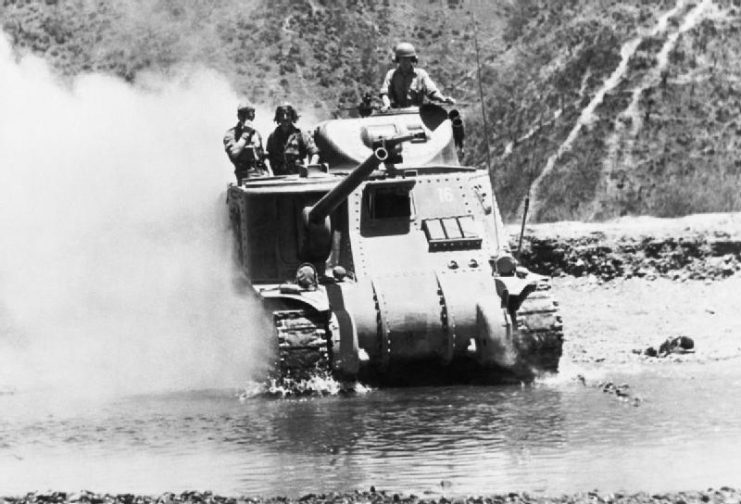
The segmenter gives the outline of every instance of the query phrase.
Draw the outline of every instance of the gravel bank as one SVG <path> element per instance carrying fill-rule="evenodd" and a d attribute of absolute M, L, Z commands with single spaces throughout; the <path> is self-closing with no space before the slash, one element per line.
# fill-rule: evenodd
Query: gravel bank
<path fill-rule="evenodd" d="M 704 363 L 741 357 L 741 312 L 737 295 L 741 290 L 741 274 L 717 280 L 688 280 L 681 282 L 660 278 L 650 281 L 644 278 L 617 279 L 605 281 L 593 276 L 577 278 L 571 277 L 553 278 L 554 295 L 559 303 L 564 325 L 564 354 L 560 363 L 592 363 L 601 367 L 628 364 L 662 365 L 686 362 Z M 693 353 L 672 355 L 664 358 L 645 356 L 642 352 L 650 346 L 657 347 L 667 338 L 691 337 L 696 345 Z"/>
<path fill-rule="evenodd" d="M 550 497 L 538 496 L 526 493 L 511 493 L 450 499 L 441 496 L 423 497 L 370 490 L 365 492 L 318 494 L 308 494 L 294 500 L 284 497 L 232 497 L 216 495 L 208 492 L 186 492 L 178 495 L 170 493 L 154 496 L 123 494 L 96 494 L 88 492 L 69 494 L 61 492 L 49 493 L 31 493 L 24 496 L 0 498 L 0 504 L 58 504 L 69 503 L 92 504 L 168 504 L 172 503 L 193 504 L 249 504 L 272 503 L 337 504 L 381 504 L 392 503 L 415 504 L 522 504 L 530 503 L 577 504 L 640 504 L 645 503 L 668 504 L 693 504 L 697 503 L 726 504 L 738 504 L 741 499 L 741 492 L 733 488 L 723 487 L 719 489 L 708 489 L 704 491 L 696 491 L 650 494 L 645 493 L 625 494 L 608 494 L 597 491 Z"/>

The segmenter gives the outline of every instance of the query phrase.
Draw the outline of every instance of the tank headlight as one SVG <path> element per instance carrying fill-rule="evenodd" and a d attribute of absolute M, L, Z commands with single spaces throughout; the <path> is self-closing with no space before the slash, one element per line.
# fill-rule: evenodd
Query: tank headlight
<path fill-rule="evenodd" d="M 512 276 L 515 272 L 517 264 L 515 260 L 511 255 L 506 254 L 497 258 L 495 264 L 497 273 L 502 276 Z"/>
<path fill-rule="evenodd" d="M 339 265 L 336 265 L 332 270 L 333 275 L 336 280 L 339 281 L 343 281 L 347 276 L 347 272 L 345 268 Z"/>
<path fill-rule="evenodd" d="M 315 267 L 309 263 L 302 263 L 297 270 L 295 279 L 298 286 L 305 290 L 316 290 L 318 285 L 318 275 Z"/>

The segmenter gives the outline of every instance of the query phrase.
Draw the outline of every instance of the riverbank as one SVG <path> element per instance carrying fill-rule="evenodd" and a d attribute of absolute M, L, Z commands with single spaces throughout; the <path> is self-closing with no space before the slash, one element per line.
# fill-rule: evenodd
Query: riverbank
<path fill-rule="evenodd" d="M 554 295 L 561 305 L 565 334 L 563 363 L 621 364 L 645 362 L 710 361 L 741 357 L 741 312 L 737 297 L 741 287 L 741 213 L 696 214 L 674 219 L 646 217 L 627 217 L 603 223 L 565 222 L 527 225 L 519 258 L 524 265 L 537 272 L 553 276 Z M 690 353 L 658 358 L 644 354 L 648 347 L 657 347 L 666 339 L 688 336 L 695 341 L 695 350 Z M 517 250 L 520 227 L 514 225 L 507 227 L 513 250 Z"/>
<path fill-rule="evenodd" d="M 601 280 L 611 280 L 617 278 L 664 278 L 681 281 L 728 278 L 741 270 L 741 213 L 714 213 L 693 215 L 672 219 L 648 217 L 626 217 L 602 223 L 564 222 L 527 225 L 518 257 L 524 265 L 537 272 L 551 276 L 594 277 Z M 514 224 L 507 227 L 512 250 L 518 251 L 520 226 Z"/>
<path fill-rule="evenodd" d="M 69 494 L 63 492 L 45 493 L 31 493 L 24 496 L 0 498 L 0 504 L 58 504 L 73 503 L 96 504 L 255 504 L 292 503 L 315 504 L 389 504 L 393 503 L 414 504 L 601 504 L 642 504 L 646 503 L 659 504 L 671 503 L 676 504 L 737 504 L 741 499 L 741 491 L 727 486 L 716 489 L 652 494 L 644 493 L 623 494 L 619 493 L 601 493 L 597 490 L 588 492 L 552 497 L 546 497 L 525 493 L 510 493 L 450 499 L 443 496 L 425 496 L 407 495 L 374 490 L 343 493 L 317 494 L 308 494 L 296 499 L 291 499 L 284 497 L 231 497 L 216 495 L 209 492 L 186 492 L 179 494 L 166 493 L 156 496 L 125 494 L 96 494 L 88 492 Z"/>
<path fill-rule="evenodd" d="M 610 367 L 627 364 L 665 364 L 675 362 L 693 362 L 704 363 L 741 357 L 741 313 L 739 309 L 738 294 L 741 290 L 741 273 L 714 281 L 698 280 L 673 281 L 663 277 L 653 280 L 634 278 L 603 281 L 593 276 L 577 278 L 561 277 L 553 279 L 553 290 L 560 307 L 564 326 L 564 354 L 561 361 L 562 367 L 569 364 L 591 364 Z M 695 348 L 691 353 L 673 354 L 663 357 L 651 357 L 644 352 L 649 347 L 657 348 L 663 341 L 683 336 L 693 338 Z"/>

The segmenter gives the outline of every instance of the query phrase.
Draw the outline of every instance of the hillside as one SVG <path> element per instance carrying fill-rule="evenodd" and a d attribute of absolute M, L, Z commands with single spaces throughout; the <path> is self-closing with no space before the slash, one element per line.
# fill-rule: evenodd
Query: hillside
<path fill-rule="evenodd" d="M 3 0 L 0 12 L 2 27 L 19 54 L 31 52 L 45 56 L 62 76 L 88 72 L 112 73 L 134 84 L 143 69 L 167 73 L 183 65 L 202 64 L 223 73 L 237 90 L 270 107 L 287 98 L 300 105 L 305 115 L 319 119 L 346 113 L 366 91 L 375 92 L 390 63 L 390 49 L 397 40 L 409 40 L 419 48 L 422 66 L 428 69 L 443 89 L 458 100 L 467 122 L 466 164 L 487 165 L 487 144 L 493 160 L 491 173 L 505 220 L 518 221 L 526 194 L 531 193 L 531 221 L 602 220 L 625 215 L 681 216 L 693 213 L 741 211 L 741 162 L 738 157 L 741 123 L 735 118 L 741 111 L 741 4 L 740 0 L 615 1 L 477 0 L 346 0 L 338 3 L 325 0 L 226 0 L 222 1 L 174 0 Z M 483 88 L 489 132 L 488 143 L 482 124 L 476 69 L 475 26 L 479 43 Z"/>

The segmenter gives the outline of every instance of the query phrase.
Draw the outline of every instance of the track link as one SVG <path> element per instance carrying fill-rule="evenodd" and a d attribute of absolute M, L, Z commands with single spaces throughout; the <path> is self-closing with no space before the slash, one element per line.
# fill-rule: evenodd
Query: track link
<path fill-rule="evenodd" d="M 562 352 L 563 338 L 563 326 L 558 307 L 550 291 L 551 287 L 548 280 L 541 280 L 536 289 L 523 302 L 515 316 L 517 335 L 516 341 L 521 365 L 531 369 L 533 373 L 548 372 L 556 372 Z"/>
<path fill-rule="evenodd" d="M 285 385 L 294 385 L 315 377 L 329 377 L 331 373 L 331 358 L 329 350 L 329 336 L 327 315 L 308 310 L 283 310 L 274 312 L 273 318 L 278 346 L 278 358 L 274 368 L 274 379 L 279 383 Z"/>

